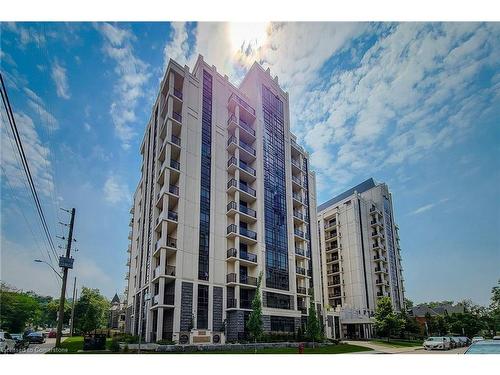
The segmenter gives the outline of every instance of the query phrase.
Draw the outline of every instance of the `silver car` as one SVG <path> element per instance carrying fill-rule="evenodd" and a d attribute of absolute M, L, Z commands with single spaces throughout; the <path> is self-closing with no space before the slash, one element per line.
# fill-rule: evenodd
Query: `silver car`
<path fill-rule="evenodd" d="M 0 331 L 0 353 L 11 353 L 15 352 L 16 341 L 12 338 L 10 334 L 6 332 Z"/>
<path fill-rule="evenodd" d="M 449 350 L 451 347 L 450 339 L 447 337 L 429 337 L 424 341 L 423 345 L 425 350 L 432 350 L 436 349 L 441 350 Z"/>

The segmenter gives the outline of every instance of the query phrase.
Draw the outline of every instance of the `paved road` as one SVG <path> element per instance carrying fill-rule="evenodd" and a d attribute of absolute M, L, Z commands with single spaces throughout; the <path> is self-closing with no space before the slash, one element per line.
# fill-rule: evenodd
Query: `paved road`
<path fill-rule="evenodd" d="M 26 350 L 19 353 L 20 354 L 42 354 L 46 353 L 56 346 L 55 345 L 56 339 L 54 338 L 47 338 L 45 343 L 41 344 L 37 344 L 33 343 L 29 345 L 29 346 Z M 67 338 L 66 337 L 62 337 L 61 341 L 63 341 Z"/>
<path fill-rule="evenodd" d="M 430 351 L 424 350 L 422 346 L 414 347 L 401 347 L 395 348 L 382 345 L 369 341 L 342 341 L 348 344 L 362 346 L 367 347 L 374 350 L 371 352 L 361 352 L 359 353 L 386 354 L 463 354 L 467 348 L 458 348 L 446 351 L 434 350 Z"/>

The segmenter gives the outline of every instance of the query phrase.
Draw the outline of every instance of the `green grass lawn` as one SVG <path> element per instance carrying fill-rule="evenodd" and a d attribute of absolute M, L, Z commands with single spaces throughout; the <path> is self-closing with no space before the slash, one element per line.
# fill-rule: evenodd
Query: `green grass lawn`
<path fill-rule="evenodd" d="M 311 348 L 304 348 L 304 354 L 341 354 L 367 351 L 371 351 L 372 349 L 356 345 L 342 344 L 332 345 L 323 347 Z M 61 348 L 68 350 L 64 353 L 72 354 L 76 353 L 80 350 L 83 350 L 83 336 L 77 336 L 75 337 L 69 337 L 61 343 Z M 180 353 L 158 352 L 154 352 L 154 354 L 254 354 L 254 350 L 250 348 L 246 350 L 224 351 L 214 351 L 198 352 Z M 298 354 L 298 348 L 268 348 L 266 349 L 258 350 L 256 354 Z M 112 354 L 110 351 L 102 352 L 84 352 L 89 354 L 102 353 L 107 353 Z M 112 339 L 107 338 L 106 347 L 108 349 Z M 128 352 L 133 354 L 133 351 Z"/>
<path fill-rule="evenodd" d="M 396 348 L 405 347 L 415 347 L 422 346 L 422 341 L 408 341 L 394 340 L 390 340 L 389 342 L 385 340 L 369 340 L 375 344 L 379 344 L 384 346 Z"/>
<path fill-rule="evenodd" d="M 70 354 L 79 352 L 77 351 L 79 350 L 83 350 L 83 343 L 84 339 L 83 336 L 75 336 L 73 337 L 69 337 L 64 340 L 61 344 L 61 348 L 68 350 L 65 352 Z M 108 350 L 110 343 L 111 345 L 111 339 L 107 337 L 106 342 L 106 347 Z M 50 353 L 48 354 L 56 354 L 54 353 L 48 352 Z"/>
<path fill-rule="evenodd" d="M 372 349 L 356 345 L 342 344 L 336 345 L 330 345 L 325 347 L 309 348 L 304 348 L 304 354 L 341 354 L 359 352 L 367 351 L 371 351 Z M 298 354 L 298 348 L 265 348 L 267 349 L 257 350 L 257 354 Z M 201 352 L 185 353 L 186 354 L 255 354 L 253 349 L 248 350 L 222 351 L 205 352 Z"/>

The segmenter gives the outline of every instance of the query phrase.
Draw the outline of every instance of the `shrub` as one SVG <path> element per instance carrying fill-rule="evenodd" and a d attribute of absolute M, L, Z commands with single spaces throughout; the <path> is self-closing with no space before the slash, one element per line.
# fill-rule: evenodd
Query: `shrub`
<path fill-rule="evenodd" d="M 175 343 L 174 341 L 170 340 L 163 339 L 161 340 L 156 341 L 156 344 L 163 345 L 174 345 Z"/>
<path fill-rule="evenodd" d="M 110 350 L 113 352 L 119 352 L 120 350 L 120 345 L 118 340 L 115 339 L 117 338 L 113 338 L 110 345 Z"/>

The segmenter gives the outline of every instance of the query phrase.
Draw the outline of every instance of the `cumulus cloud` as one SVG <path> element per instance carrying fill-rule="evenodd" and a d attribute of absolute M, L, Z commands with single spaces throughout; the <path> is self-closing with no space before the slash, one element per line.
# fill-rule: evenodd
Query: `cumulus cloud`
<path fill-rule="evenodd" d="M 69 99 L 70 97 L 68 80 L 67 75 L 67 70 L 56 61 L 53 61 L 51 69 L 51 76 L 53 80 L 56 87 L 57 96 L 65 99 Z"/>
<path fill-rule="evenodd" d="M 52 166 L 50 160 L 50 150 L 41 141 L 35 127 L 33 120 L 26 113 L 20 112 L 14 114 L 15 118 L 31 173 L 36 184 L 37 190 L 43 195 L 48 197 L 53 196 L 54 188 L 54 184 Z M 13 188 L 23 188 L 27 185 L 26 177 L 22 168 L 13 136 L 7 127 L 7 119 L 2 111 L 2 121 L 6 126 L 2 126 L 1 131 L 1 154 L 2 174 L 4 178 L 7 177 L 10 184 Z"/>
<path fill-rule="evenodd" d="M 47 129 L 52 131 L 58 129 L 59 125 L 58 121 L 46 108 L 44 101 L 33 91 L 25 86 L 24 91 L 27 97 L 27 103 L 30 109 L 37 114 L 39 118 L 42 123 Z"/>
<path fill-rule="evenodd" d="M 151 74 L 148 71 L 148 65 L 135 55 L 132 43 L 136 38 L 129 30 L 123 29 L 108 23 L 103 23 L 96 26 L 104 39 L 103 51 L 107 57 L 114 61 L 116 65 L 114 71 L 118 78 L 114 86 L 116 97 L 111 104 L 110 108 L 110 112 L 117 136 L 121 140 L 123 149 L 128 149 L 132 140 L 136 135 L 134 124 L 136 120 L 136 108 L 138 100 L 144 96 L 145 87 L 149 80 Z"/>
<path fill-rule="evenodd" d="M 120 182 L 119 178 L 113 175 L 110 175 L 105 182 L 103 189 L 104 197 L 106 201 L 112 204 L 122 203 L 126 203 L 130 202 L 131 196 L 128 185 Z"/>

